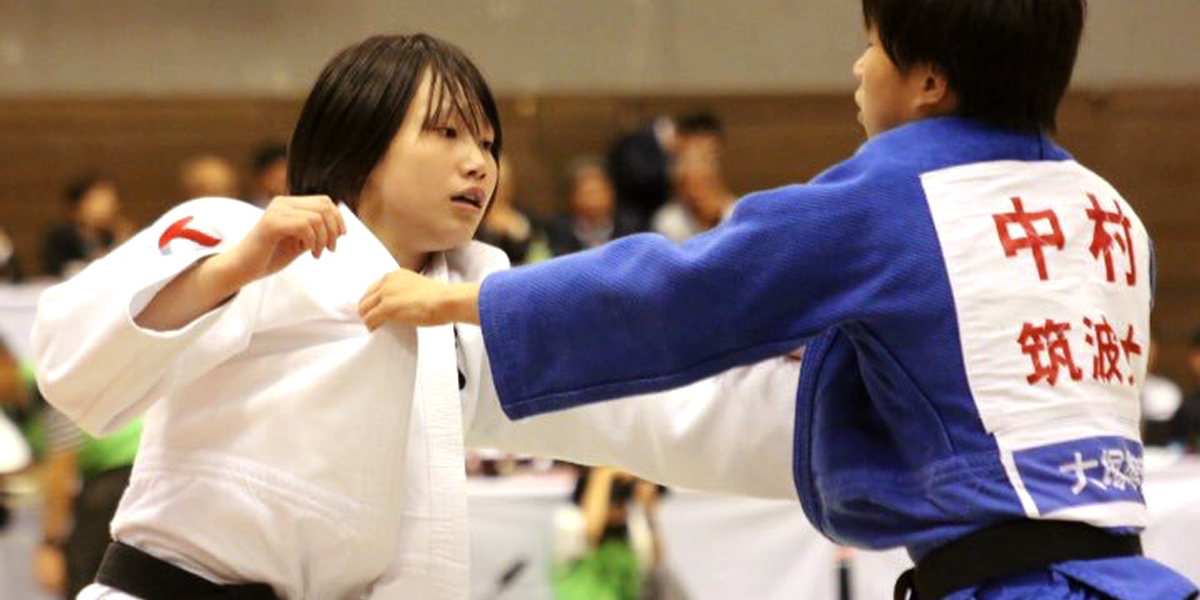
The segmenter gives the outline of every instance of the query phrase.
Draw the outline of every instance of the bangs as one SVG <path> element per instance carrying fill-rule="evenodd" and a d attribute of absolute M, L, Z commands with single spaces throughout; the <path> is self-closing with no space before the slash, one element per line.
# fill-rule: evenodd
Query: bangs
<path fill-rule="evenodd" d="M 480 138 L 485 131 L 490 129 L 493 135 L 499 136 L 499 121 L 492 116 L 496 114 L 495 105 L 481 79 L 473 70 L 454 63 L 446 64 L 434 59 L 429 66 L 431 73 L 430 90 L 423 128 L 428 129 L 439 127 L 456 118 L 463 124 L 474 137 Z"/>

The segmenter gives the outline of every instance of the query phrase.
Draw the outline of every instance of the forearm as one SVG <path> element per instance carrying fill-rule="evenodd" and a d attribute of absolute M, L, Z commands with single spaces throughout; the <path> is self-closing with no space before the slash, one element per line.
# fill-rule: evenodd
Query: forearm
<path fill-rule="evenodd" d="M 607 523 L 613 481 L 615 473 L 611 468 L 603 467 L 594 467 L 582 498 L 582 507 L 585 518 L 585 531 L 590 546 L 598 547 L 602 539 Z"/>
<path fill-rule="evenodd" d="M 224 303 L 241 289 L 248 282 L 230 266 L 229 253 L 225 252 L 202 259 L 194 265 L 177 276 L 157 293 L 141 312 L 133 320 L 140 327 L 156 331 L 166 331 L 180 329 Z"/>
<path fill-rule="evenodd" d="M 796 492 L 792 480 L 796 400 L 800 363 L 792 359 L 778 358 L 733 370 L 683 388 L 600 403 L 511 422 L 503 413 L 493 387 L 486 386 L 472 412 L 466 431 L 468 445 L 557 458 L 581 464 L 615 466 L 652 481 L 704 491 L 794 500 Z"/>
<path fill-rule="evenodd" d="M 44 472 L 44 510 L 42 522 L 43 539 L 55 543 L 64 542 L 69 531 L 73 493 L 77 474 L 75 453 L 71 452 L 59 452 L 49 455 Z"/>

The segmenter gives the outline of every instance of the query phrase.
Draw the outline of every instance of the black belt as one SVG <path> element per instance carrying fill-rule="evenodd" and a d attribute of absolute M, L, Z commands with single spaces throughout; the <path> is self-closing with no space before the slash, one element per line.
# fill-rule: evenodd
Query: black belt
<path fill-rule="evenodd" d="M 96 578 L 99 583 L 145 600 L 279 600 L 270 586 L 262 583 L 230 585 L 217 584 L 121 542 L 111 542 L 108 547 Z"/>
<path fill-rule="evenodd" d="M 1142 550 L 1139 535 L 1114 535 L 1093 526 L 1078 522 L 1031 520 L 1020 520 L 982 529 L 934 549 L 911 569 L 902 574 L 896 583 L 894 600 L 906 600 L 913 591 L 912 600 L 940 600 L 951 593 L 961 589 L 980 585 L 997 578 L 1043 569 L 1057 563 L 1075 560 L 1089 560 L 1127 556 L 1141 556 Z"/>

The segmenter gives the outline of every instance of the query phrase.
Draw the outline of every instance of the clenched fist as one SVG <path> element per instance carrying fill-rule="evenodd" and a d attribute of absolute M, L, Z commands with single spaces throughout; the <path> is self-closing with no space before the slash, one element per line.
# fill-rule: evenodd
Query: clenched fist
<path fill-rule="evenodd" d="M 281 270 L 307 251 L 318 259 L 325 250 L 335 251 L 338 237 L 347 233 L 343 217 L 329 196 L 280 196 L 272 200 L 263 215 L 246 236 L 227 252 L 222 261 L 230 274 L 243 285 Z"/>

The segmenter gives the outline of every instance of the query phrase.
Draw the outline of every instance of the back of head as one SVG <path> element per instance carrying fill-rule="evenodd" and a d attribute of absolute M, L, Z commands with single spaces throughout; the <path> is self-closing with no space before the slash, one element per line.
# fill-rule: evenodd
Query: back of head
<path fill-rule="evenodd" d="M 862 0 L 863 12 L 867 27 L 876 27 L 885 52 L 902 71 L 918 64 L 928 64 L 943 74 L 958 99 L 958 115 L 975 118 L 997 127 L 1026 132 L 1054 131 L 1056 111 L 1072 75 L 1086 12 L 1086 0 Z"/>
<path fill-rule="evenodd" d="M 479 70 L 461 50 L 449 43 L 425 34 L 374 36 L 343 50 L 330 61 L 319 76 L 304 105 L 294 131 L 288 153 L 288 185 L 290 193 L 298 195 L 325 194 L 354 208 L 372 170 L 384 155 L 405 117 L 427 69 L 433 76 L 427 125 L 442 119 L 447 111 L 457 112 L 473 135 L 489 124 L 494 133 L 492 154 L 499 160 L 502 139 L 499 114 L 492 94 Z"/>

